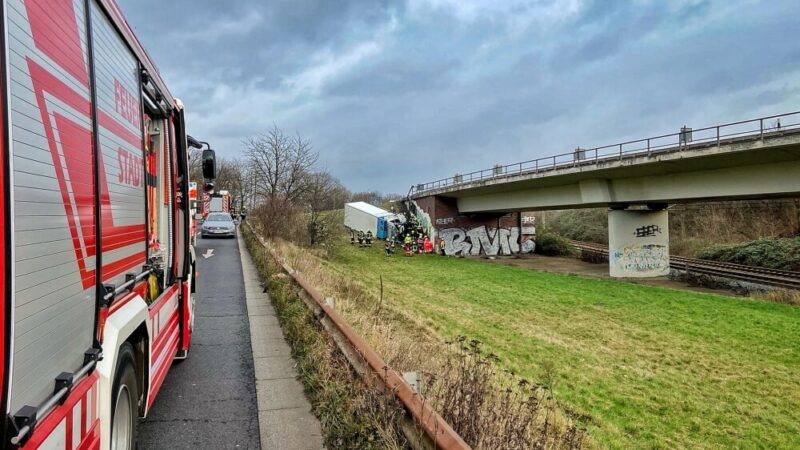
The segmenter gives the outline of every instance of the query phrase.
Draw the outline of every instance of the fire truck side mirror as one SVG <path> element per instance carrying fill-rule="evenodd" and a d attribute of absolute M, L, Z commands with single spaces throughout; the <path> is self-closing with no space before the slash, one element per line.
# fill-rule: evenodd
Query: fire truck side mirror
<path fill-rule="evenodd" d="M 210 149 L 205 149 L 202 154 L 202 163 L 203 177 L 207 180 L 212 180 L 216 178 L 216 171 L 215 154 L 214 150 Z"/>

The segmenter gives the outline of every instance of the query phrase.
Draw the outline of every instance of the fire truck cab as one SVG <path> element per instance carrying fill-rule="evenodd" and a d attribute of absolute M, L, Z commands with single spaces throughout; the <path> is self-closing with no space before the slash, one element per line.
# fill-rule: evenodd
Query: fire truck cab
<path fill-rule="evenodd" d="M 171 93 L 113 0 L 3 0 L 0 21 L 0 97 L 0 166 L 2 238 L 0 242 L 0 290 L 3 300 L 0 310 L 0 358 L 1 402 L 6 418 L 0 426 L 0 448 L 55 449 L 135 448 L 137 417 L 146 417 L 174 359 L 187 357 L 192 337 L 194 260 L 190 231 L 191 225 L 187 153 L 189 142 L 198 142 L 187 138 L 183 106 Z M 213 150 L 204 155 L 204 176 L 214 178 Z"/>

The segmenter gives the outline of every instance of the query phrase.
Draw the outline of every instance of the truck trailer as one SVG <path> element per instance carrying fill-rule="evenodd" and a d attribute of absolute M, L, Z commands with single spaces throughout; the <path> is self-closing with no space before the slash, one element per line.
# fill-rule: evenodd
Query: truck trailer
<path fill-rule="evenodd" d="M 0 171 L 2 223 L 0 289 L 4 300 L 0 309 L 0 372 L 2 404 L 7 419 L 0 426 L 0 445 L 5 449 L 135 449 L 137 418 L 147 416 L 174 360 L 188 357 L 193 325 L 194 253 L 190 243 L 190 213 L 187 147 L 192 140 L 187 137 L 182 103 L 170 93 L 155 66 L 113 0 L 2 0 L 0 64 Z M 213 178 L 213 150 L 204 151 L 205 175 Z"/>
<path fill-rule="evenodd" d="M 387 211 L 365 202 L 351 202 L 344 205 L 344 225 L 353 232 L 371 232 L 373 236 L 383 239 L 387 238 L 387 224 L 396 219 L 395 215 Z"/>

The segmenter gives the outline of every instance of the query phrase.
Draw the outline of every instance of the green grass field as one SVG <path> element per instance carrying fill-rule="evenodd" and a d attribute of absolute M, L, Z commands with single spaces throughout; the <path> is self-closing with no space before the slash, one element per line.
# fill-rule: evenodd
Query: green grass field
<path fill-rule="evenodd" d="M 565 409 L 588 416 L 590 436 L 601 446 L 619 448 L 800 448 L 800 308 L 739 298 L 666 289 L 613 281 L 546 273 L 471 260 L 426 255 L 409 258 L 398 255 L 387 259 L 379 247 L 365 250 L 342 245 L 325 265 L 359 281 L 374 293 L 378 291 L 378 276 L 383 276 L 386 302 L 419 318 L 444 339 L 462 334 L 483 341 L 487 349 L 500 355 L 502 365 L 531 380 L 540 380 L 546 367 L 553 365 L 558 379 L 553 390 Z"/>

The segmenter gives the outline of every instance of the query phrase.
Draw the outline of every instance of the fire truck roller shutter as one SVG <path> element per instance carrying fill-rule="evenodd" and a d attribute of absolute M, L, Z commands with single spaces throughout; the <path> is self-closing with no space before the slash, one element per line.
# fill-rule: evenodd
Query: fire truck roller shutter
<path fill-rule="evenodd" d="M 62 0 L 47 1 L 25 0 L 8 0 L 6 4 L 9 53 L 9 109 L 10 113 L 13 215 L 13 243 L 14 279 L 12 379 L 10 390 L 10 410 L 12 414 L 25 405 L 37 405 L 52 394 L 55 377 L 62 371 L 75 371 L 82 365 L 84 352 L 92 346 L 95 306 L 95 263 L 94 190 L 91 111 L 85 15 L 82 1 Z"/>
<path fill-rule="evenodd" d="M 137 61 L 114 29 L 111 23 L 94 1 L 91 8 L 96 82 L 100 160 L 101 219 L 103 283 L 117 285 L 124 283 L 126 272 L 139 273 L 146 258 L 145 219 L 145 185 L 143 165 L 144 154 L 142 138 L 138 67 Z"/>

